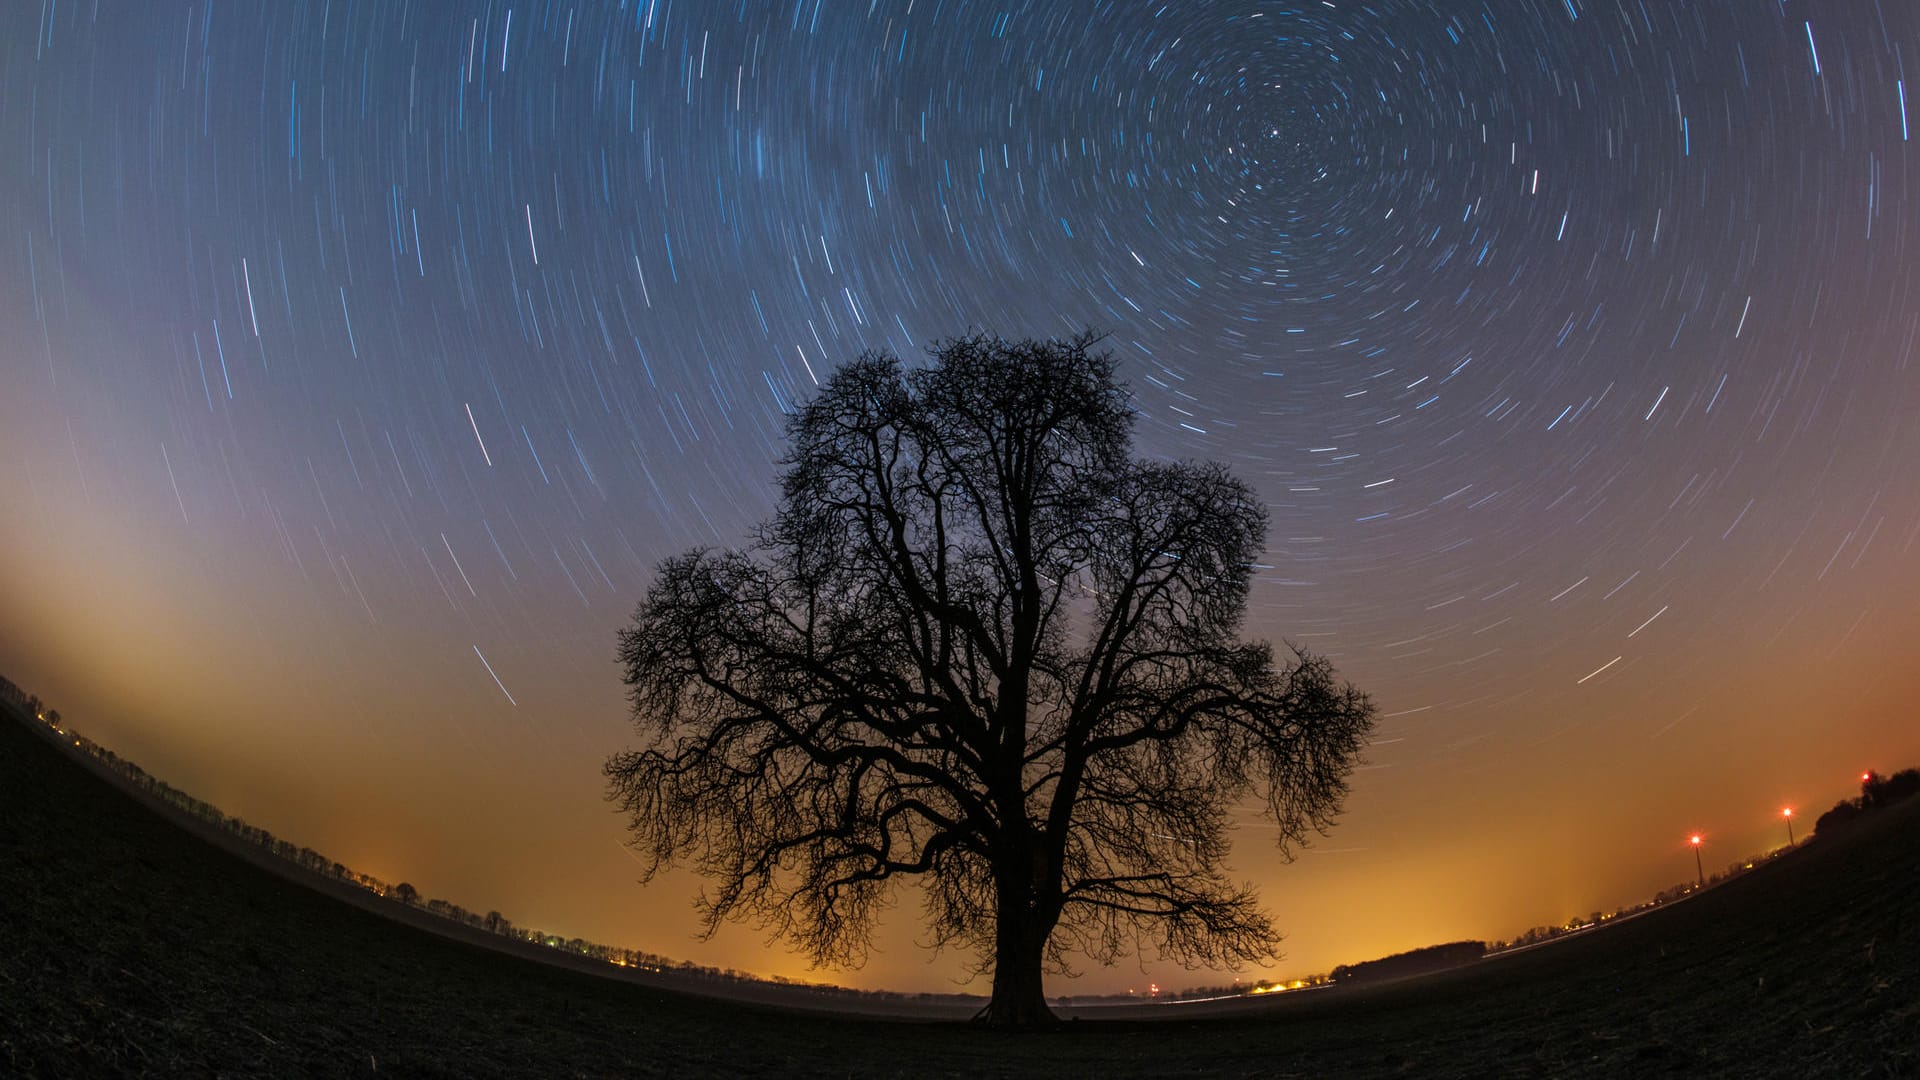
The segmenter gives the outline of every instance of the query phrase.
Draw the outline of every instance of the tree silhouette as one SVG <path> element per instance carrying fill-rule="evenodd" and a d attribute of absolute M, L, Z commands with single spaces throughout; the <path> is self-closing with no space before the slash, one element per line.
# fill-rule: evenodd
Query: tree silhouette
<path fill-rule="evenodd" d="M 1132 414 L 1110 357 L 1084 335 L 1062 341 L 1009 341 L 979 335 L 938 345 L 931 365 L 907 371 L 894 357 L 871 353 L 841 368 L 791 420 L 778 509 L 746 550 L 696 550 L 664 561 L 618 645 L 641 747 L 608 760 L 609 795 L 626 815 L 648 875 L 684 859 L 716 883 L 697 903 L 709 935 L 731 917 L 795 941 L 818 963 L 861 963 L 870 929 L 898 878 L 920 876 L 932 945 L 968 949 L 992 976 L 992 998 L 979 1019 L 997 1027 L 1050 1023 L 1041 977 L 1076 952 L 1106 963 L 1138 949 L 1190 963 L 1233 963 L 1276 956 L 1277 933 L 1251 890 L 1223 872 L 1234 807 L 1255 797 L 1276 824 L 1281 855 L 1330 825 L 1373 717 L 1372 705 L 1319 657 L 1297 650 L 1278 663 L 1271 646 L 1236 636 L 1267 527 L 1263 503 L 1223 466 L 1130 459 Z"/>
<path fill-rule="evenodd" d="M 1873 770 L 1863 773 L 1861 779 L 1861 794 L 1857 798 L 1842 800 L 1817 820 L 1815 826 L 1815 836 L 1845 828 L 1866 814 L 1920 793 L 1920 769 L 1908 768 L 1886 777 Z"/>

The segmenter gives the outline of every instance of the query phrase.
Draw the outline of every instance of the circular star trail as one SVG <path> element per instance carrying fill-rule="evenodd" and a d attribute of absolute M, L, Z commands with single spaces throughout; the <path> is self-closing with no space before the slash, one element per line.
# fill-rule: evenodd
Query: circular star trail
<path fill-rule="evenodd" d="M 1636 900 L 1687 875 L 1686 831 L 1706 829 L 1725 858 L 1772 845 L 1778 804 L 1837 799 L 1858 767 L 1912 764 L 1920 585 L 1920 236 L 1907 59 L 1920 60 L 1920 16 L 1907 4 L 1551 0 L 1149 4 L 924 0 L 134 3 L 38 0 L 0 12 L 0 494 L 0 663 L 90 733 L 186 789 L 356 867 L 524 923 L 760 972 L 798 969 L 749 933 L 693 942 L 686 878 L 635 888 L 596 770 L 627 738 L 611 640 L 661 558 L 694 545 L 736 545 L 771 507 L 784 418 L 836 364 L 876 349 L 917 361 L 932 342 L 973 329 L 1030 337 L 1102 329 L 1135 396 L 1141 454 L 1225 460 L 1266 495 L 1274 523 L 1246 629 L 1327 652 L 1386 715 L 1339 832 L 1282 869 L 1249 815 L 1235 864 L 1266 891 L 1301 971 L 1461 936 L 1491 937 Z M 940 989 L 954 958 L 922 961 L 905 905 L 896 944 L 853 982 Z M 1086 989 L 1125 988 L 1130 970 L 1091 973 Z"/>

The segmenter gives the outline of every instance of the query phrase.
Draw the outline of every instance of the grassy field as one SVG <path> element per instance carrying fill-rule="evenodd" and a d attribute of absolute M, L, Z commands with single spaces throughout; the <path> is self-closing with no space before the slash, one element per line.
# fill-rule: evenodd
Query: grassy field
<path fill-rule="evenodd" d="M 1053 1033 L 993 1036 L 958 1024 L 856 1019 L 723 1003 L 597 978 L 442 939 L 320 895 L 207 845 L 130 800 L 9 717 L 0 717 L 0 1076 L 504 1076 L 741 1075 L 1082 1076 L 1569 1075 L 1920 1076 L 1920 799 L 1872 816 L 1847 836 L 1823 839 L 1695 899 L 1561 943 L 1398 985 L 1265 999 L 1255 1014 L 1227 1019 L 1072 1023 Z"/>

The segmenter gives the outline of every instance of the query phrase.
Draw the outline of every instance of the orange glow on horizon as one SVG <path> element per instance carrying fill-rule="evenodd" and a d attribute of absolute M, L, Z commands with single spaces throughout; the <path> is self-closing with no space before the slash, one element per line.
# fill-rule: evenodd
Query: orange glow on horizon
<path fill-rule="evenodd" d="M 497 908 L 517 924 L 702 965 L 875 989 L 945 992 L 964 974 L 965 957 L 918 951 L 917 894 L 907 890 L 872 962 L 862 970 L 822 970 L 744 927 L 703 940 L 689 903 L 702 883 L 686 871 L 641 888 L 617 845 L 625 836 L 593 781 L 604 756 L 629 739 L 618 686 L 550 675 L 575 659 L 565 642 L 530 650 L 510 687 L 547 717 L 538 727 L 512 724 L 489 681 L 471 693 L 465 668 L 433 658 L 425 603 L 369 629 L 356 598 L 344 613 L 307 598 L 300 577 L 279 572 L 279 554 L 218 547 L 217 574 L 193 554 L 126 540 L 155 530 L 111 517 L 101 503 L 49 507 L 15 550 L 0 536 L 0 608 L 33 630 L 31 651 L 0 627 L 0 672 L 58 706 L 68 725 L 199 798 L 354 868 L 481 912 Z M 1787 679 L 1783 662 L 1753 686 L 1707 689 L 1701 712 L 1662 737 L 1664 756 L 1648 761 L 1600 756 L 1575 776 L 1560 766 L 1567 746 L 1549 741 L 1501 762 L 1499 775 L 1535 805 L 1577 805 L 1592 846 L 1562 846 L 1554 817 L 1488 810 L 1459 792 L 1459 778 L 1389 769 L 1359 773 L 1334 839 L 1284 866 L 1250 830 L 1237 838 L 1235 868 L 1282 911 L 1288 958 L 1252 976 L 1284 979 L 1448 940 L 1511 938 L 1527 928 L 1640 901 L 1684 878 L 1679 862 L 1660 856 L 1656 838 L 1676 820 L 1706 818 L 1719 831 L 1717 863 L 1778 843 L 1771 829 L 1743 816 L 1766 790 L 1797 790 L 1821 807 L 1860 790 L 1839 771 L 1850 755 L 1906 763 L 1920 752 L 1902 718 L 1920 698 L 1920 681 L 1887 680 L 1882 696 L 1841 710 Z M 1786 721 L 1741 744 L 1752 754 L 1715 771 L 1718 723 L 1743 716 L 1802 716 L 1823 708 L 1835 726 L 1803 731 Z M 1899 624 L 1856 639 L 1886 647 L 1848 660 L 1854 678 L 1903 670 L 1895 643 L 1920 636 L 1920 612 L 1901 611 Z M 1120 992 L 1137 975 L 1130 962 L 1057 984 L 1069 993 Z M 421 721 L 450 699 L 478 718 L 471 743 Z M 1462 874 L 1459 889 L 1410 913 L 1398 903 L 1412 885 Z M 1391 665 L 1351 673 L 1394 699 L 1410 695 Z M 1231 980 L 1155 967 L 1162 988 Z M 324 669 L 298 648 L 308 634 L 326 643 Z M 186 623 L 191 631 L 148 640 L 140 626 Z M 1495 709 L 1487 723 L 1519 731 L 1527 717 Z M 1456 832 L 1431 810 L 1460 798 Z M 207 580 L 245 582 L 232 594 L 199 588 Z M 406 595 L 401 583 L 382 580 L 375 592 Z M 1682 834 L 1703 859 L 1704 833 Z M 1663 692 L 1650 687 L 1640 705 L 1651 711 Z"/>

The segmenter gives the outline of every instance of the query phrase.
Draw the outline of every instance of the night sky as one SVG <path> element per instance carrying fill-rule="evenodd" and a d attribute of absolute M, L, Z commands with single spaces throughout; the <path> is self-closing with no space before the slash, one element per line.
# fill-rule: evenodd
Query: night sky
<path fill-rule="evenodd" d="M 1285 975 L 1459 937 L 1496 938 L 1638 900 L 1693 875 L 1687 833 L 1700 830 L 1709 869 L 1784 842 L 1781 806 L 1812 819 L 1866 769 L 1920 763 L 1920 143 L 1920 8 L 1906 0 L 1533 0 L 1260 4 L 834 0 L 602 2 L 8 0 L 0 26 L 0 671 L 59 706 L 73 725 L 183 789 L 364 871 L 533 927 L 761 973 L 807 973 L 748 928 L 697 942 L 688 876 L 639 887 L 598 767 L 631 743 L 613 644 L 660 558 L 694 545 L 736 545 L 771 508 L 784 417 L 836 364 L 876 348 L 919 362 L 931 342 L 975 328 L 1021 337 L 1104 329 L 1137 404 L 1140 454 L 1226 460 L 1267 497 L 1274 523 L 1247 630 L 1321 650 L 1375 698 L 1383 718 L 1338 830 L 1288 867 L 1250 814 L 1234 856 L 1287 933 Z M 963 958 L 922 955 L 910 894 L 867 969 L 818 976 L 856 985 L 945 990 Z M 1072 992 L 1220 981 L 1208 973 L 1128 964 L 1052 988 Z"/>

